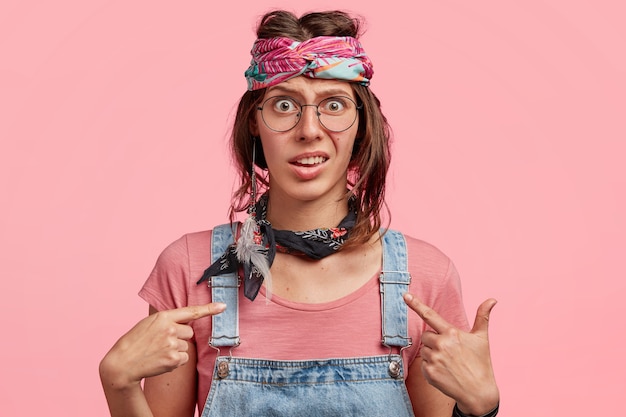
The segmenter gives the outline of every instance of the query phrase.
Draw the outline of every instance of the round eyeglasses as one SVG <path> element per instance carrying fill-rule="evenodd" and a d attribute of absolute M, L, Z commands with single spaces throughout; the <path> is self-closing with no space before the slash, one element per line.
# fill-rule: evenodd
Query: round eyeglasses
<path fill-rule="evenodd" d="M 319 121 L 323 127 L 332 132 L 341 132 L 351 128 L 357 118 L 358 111 L 361 107 L 356 104 L 351 98 L 344 96 L 337 96 L 329 97 L 321 101 L 317 104 L 301 104 L 293 98 L 288 96 L 275 96 L 267 99 L 257 109 L 261 111 L 262 118 L 267 127 L 272 130 L 278 132 L 285 132 L 294 128 L 299 123 L 305 106 L 314 107 Z"/>

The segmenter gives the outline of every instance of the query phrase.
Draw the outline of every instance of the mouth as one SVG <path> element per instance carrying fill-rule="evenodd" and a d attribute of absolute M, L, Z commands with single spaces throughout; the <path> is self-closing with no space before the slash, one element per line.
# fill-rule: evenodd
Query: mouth
<path fill-rule="evenodd" d="M 319 165 L 323 163 L 328 160 L 328 158 L 320 156 L 311 156 L 309 157 L 303 157 L 296 160 L 293 163 L 300 166 L 314 166 Z"/>

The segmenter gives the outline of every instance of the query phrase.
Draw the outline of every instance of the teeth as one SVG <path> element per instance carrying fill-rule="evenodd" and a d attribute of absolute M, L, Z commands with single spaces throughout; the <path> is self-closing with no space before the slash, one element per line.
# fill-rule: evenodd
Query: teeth
<path fill-rule="evenodd" d="M 304 158 L 297 160 L 297 164 L 298 163 L 302 165 L 313 165 L 320 164 L 325 161 L 325 158 L 320 156 L 315 156 L 317 157 L 310 157 Z"/>

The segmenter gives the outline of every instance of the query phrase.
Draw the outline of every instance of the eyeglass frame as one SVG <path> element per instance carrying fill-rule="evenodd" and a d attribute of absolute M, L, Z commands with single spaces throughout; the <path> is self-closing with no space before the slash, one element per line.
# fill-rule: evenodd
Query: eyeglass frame
<path fill-rule="evenodd" d="M 282 133 L 287 132 L 295 128 L 301 120 L 304 111 L 304 107 L 314 107 L 315 109 L 316 115 L 321 126 L 330 131 L 336 133 L 341 133 L 351 128 L 357 120 L 359 112 L 363 107 L 363 104 L 357 104 L 354 99 L 347 96 L 333 96 L 322 99 L 318 104 L 302 104 L 293 97 L 285 95 L 271 96 L 264 100 L 260 106 L 257 106 L 257 110 L 261 111 L 262 119 L 267 128 L 275 132 Z M 320 118 L 321 114 L 318 107 L 324 102 L 334 98 L 338 98 L 347 99 L 353 103 L 356 111 L 354 119 L 349 126 L 341 130 L 332 130 L 325 125 Z M 284 98 L 293 102 L 299 106 L 299 115 L 295 124 L 291 128 L 284 130 L 278 130 L 271 127 L 265 119 L 263 109 L 266 103 L 271 99 Z"/>

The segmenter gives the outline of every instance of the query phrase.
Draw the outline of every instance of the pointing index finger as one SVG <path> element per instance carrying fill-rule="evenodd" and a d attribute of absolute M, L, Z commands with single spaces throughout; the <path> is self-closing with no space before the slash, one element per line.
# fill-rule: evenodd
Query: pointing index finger
<path fill-rule="evenodd" d="M 438 333 L 441 333 L 453 326 L 440 316 L 437 312 L 410 293 L 404 293 L 404 299 L 408 306 L 413 310 L 421 317 L 423 321 Z"/>
<path fill-rule="evenodd" d="M 224 311 L 227 306 L 223 303 L 211 303 L 204 305 L 188 306 L 168 311 L 171 319 L 178 323 L 187 323 L 191 321 L 199 319 L 206 316 L 218 314 Z"/>

